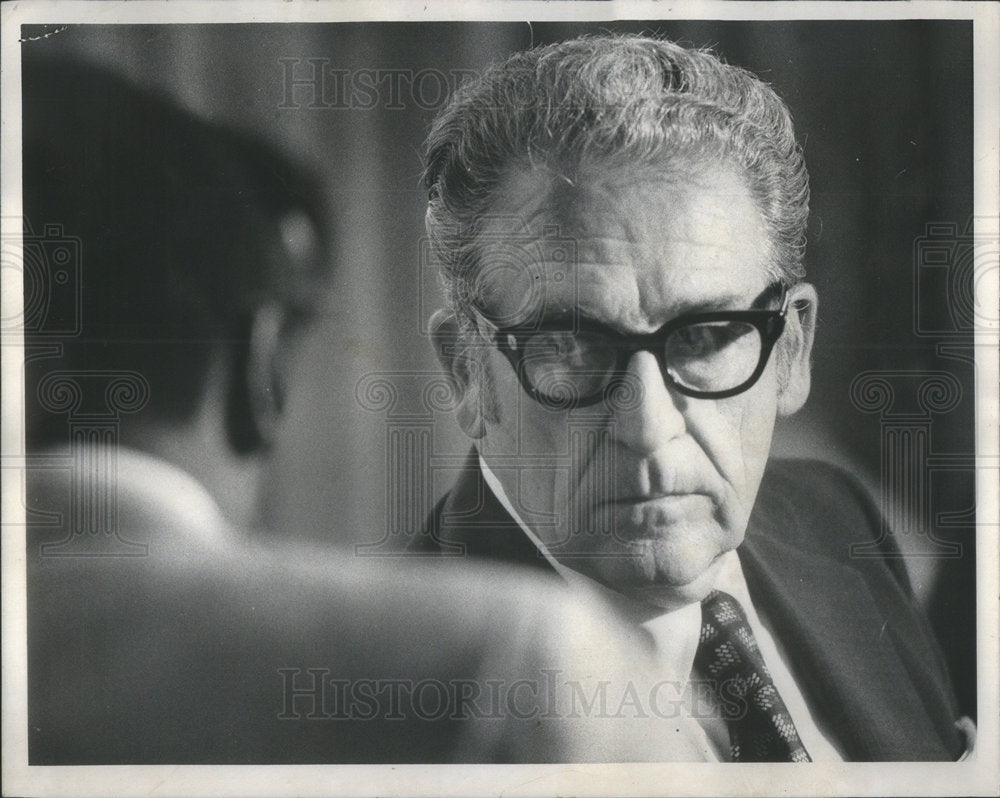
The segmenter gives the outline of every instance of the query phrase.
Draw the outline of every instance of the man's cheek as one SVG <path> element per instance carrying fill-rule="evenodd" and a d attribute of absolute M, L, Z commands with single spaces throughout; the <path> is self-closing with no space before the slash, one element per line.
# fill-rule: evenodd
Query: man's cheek
<path fill-rule="evenodd" d="M 731 399 L 708 402 L 701 406 L 697 415 L 692 414 L 690 422 L 697 440 L 708 459 L 728 488 L 727 492 L 741 493 L 746 481 L 747 466 L 742 439 L 751 423 L 745 402 L 739 400 L 740 396 Z"/>
<path fill-rule="evenodd" d="M 704 416 L 698 422 L 700 433 L 698 442 L 722 481 L 721 503 L 716 506 L 715 521 L 725 531 L 726 549 L 740 544 L 746 527 L 756 491 L 755 473 L 759 476 L 763 462 L 758 463 L 752 453 L 757 447 L 756 442 L 748 449 L 746 445 L 747 439 L 756 437 L 759 432 L 755 428 L 759 422 L 752 411 L 753 399 L 744 395 L 706 404 Z M 766 462 L 766 450 L 761 454 Z"/>
<path fill-rule="evenodd" d="M 744 490 L 755 489 L 763 472 L 769 457 L 775 419 L 775 405 L 772 394 L 747 406 L 742 418 L 742 423 L 739 431 L 744 477 Z M 773 400 L 768 403 L 767 398 Z"/>
<path fill-rule="evenodd" d="M 744 502 L 752 503 L 756 485 L 764 469 L 769 455 L 775 416 L 774 411 L 774 392 L 767 390 L 769 381 L 762 377 L 762 382 L 748 393 L 721 402 L 719 417 L 712 440 L 720 454 L 715 460 L 719 464 L 722 475 Z M 765 376 L 773 378 L 773 373 Z"/>
<path fill-rule="evenodd" d="M 518 386 L 514 377 L 497 370 L 494 363 L 488 363 L 484 371 L 482 385 L 484 390 L 482 399 L 486 413 L 486 435 L 484 440 L 479 443 L 482 454 L 506 455 L 510 456 L 520 454 L 523 450 L 523 442 L 524 434 L 520 398 L 517 393 Z"/>

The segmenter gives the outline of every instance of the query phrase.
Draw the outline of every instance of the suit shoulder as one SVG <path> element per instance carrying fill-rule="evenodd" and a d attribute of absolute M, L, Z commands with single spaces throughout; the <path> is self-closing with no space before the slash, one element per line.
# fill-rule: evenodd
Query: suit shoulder
<path fill-rule="evenodd" d="M 898 581 L 907 582 L 905 572 L 898 557 L 899 551 L 890 534 L 886 534 L 883 517 L 871 494 L 858 477 L 841 467 L 824 461 L 804 459 L 777 459 L 768 463 L 754 509 L 752 525 L 769 532 L 786 530 L 792 544 L 844 561 L 850 560 L 853 546 L 876 547 L 875 552 L 893 563 L 890 567 Z"/>
<path fill-rule="evenodd" d="M 853 521 L 848 534 L 855 530 L 862 538 L 870 535 L 861 534 L 862 529 L 880 526 L 881 516 L 869 492 L 857 477 L 840 467 L 824 461 L 803 459 L 777 459 L 769 462 L 762 481 L 755 511 L 780 512 L 784 517 L 799 520 L 824 520 Z"/>

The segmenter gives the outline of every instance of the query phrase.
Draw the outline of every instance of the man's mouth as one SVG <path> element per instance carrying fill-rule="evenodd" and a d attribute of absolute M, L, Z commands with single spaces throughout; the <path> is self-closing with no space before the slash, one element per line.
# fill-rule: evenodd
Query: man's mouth
<path fill-rule="evenodd" d="M 693 497 L 703 497 L 711 500 L 712 496 L 707 491 L 693 491 L 689 492 L 652 493 L 640 494 L 635 494 L 620 496 L 616 496 L 609 502 L 622 505 L 636 505 L 648 503 L 677 501 Z"/>
<path fill-rule="evenodd" d="M 684 524 L 691 522 L 698 518 L 714 515 L 714 500 L 705 493 L 673 494 L 646 494 L 617 499 L 609 503 L 617 520 L 615 525 L 630 539 L 647 537 L 658 538 L 666 529 L 679 523 Z"/>

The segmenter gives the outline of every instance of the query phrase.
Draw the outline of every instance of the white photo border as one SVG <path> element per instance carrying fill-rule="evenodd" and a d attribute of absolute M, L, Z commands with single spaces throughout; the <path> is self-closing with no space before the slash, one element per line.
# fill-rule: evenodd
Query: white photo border
<path fill-rule="evenodd" d="M 765 795 L 963 795 L 996 794 L 1000 745 L 998 578 L 1000 559 L 996 530 L 1000 509 L 995 469 L 980 468 L 977 480 L 977 545 L 979 725 L 976 757 L 962 763 L 814 764 L 776 771 L 769 765 L 660 764 L 485 766 L 155 766 L 43 767 L 27 765 L 26 710 L 26 641 L 23 485 L 3 471 L 3 578 L 3 779 L 6 794 L 50 796 L 163 795 L 507 795 Z M 4 2 L 0 52 L 3 237 L 14 239 L 21 235 L 20 49 L 17 38 L 22 24 L 103 23 L 259 23 L 377 21 L 471 21 L 681 19 L 755 20 L 970 19 L 974 22 L 974 92 L 975 218 L 995 226 L 986 235 L 999 235 L 998 78 L 1000 74 L 1000 5 L 986 2 L 714 2 L 512 2 L 508 3 L 406 2 L 337 3 L 255 0 L 227 3 L 192 0 L 133 2 L 51 2 Z M 998 328 L 976 330 L 977 397 L 976 438 L 978 453 L 1000 453 L 998 433 Z M 15 452 L 23 437 L 21 336 L 4 332 L 2 366 L 3 403 L 2 436 L 4 457 Z M 4 269 L 2 288 L 3 318 L 16 317 L 22 300 L 21 276 Z M 985 307 L 998 307 L 998 269 L 993 269 L 977 285 L 978 299 Z"/>

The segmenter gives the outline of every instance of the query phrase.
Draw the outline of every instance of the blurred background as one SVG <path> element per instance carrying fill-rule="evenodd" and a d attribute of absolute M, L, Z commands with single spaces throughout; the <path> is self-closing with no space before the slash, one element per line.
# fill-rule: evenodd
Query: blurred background
<path fill-rule="evenodd" d="M 336 284 L 331 307 L 300 352 L 288 415 L 275 455 L 266 512 L 274 530 L 379 555 L 385 538 L 418 523 L 450 484 L 468 445 L 442 401 L 425 392 L 438 372 L 424 329 L 427 318 L 440 305 L 433 265 L 422 254 L 424 196 L 420 186 L 422 141 L 434 115 L 463 77 L 516 50 L 589 32 L 652 32 L 713 50 L 771 83 L 791 108 L 811 176 L 812 195 L 807 268 L 821 298 L 812 395 L 804 411 L 779 425 L 774 446 L 781 455 L 817 457 L 846 466 L 886 503 L 920 596 L 949 653 L 964 712 L 975 715 L 974 403 L 971 329 L 975 315 L 971 254 L 972 182 L 972 28 L 970 22 L 695 22 L 599 23 L 443 23 L 128 25 L 47 26 L 22 30 L 25 75 L 36 59 L 71 54 L 104 64 L 140 84 L 168 93 L 197 114 L 251 130 L 311 163 L 324 179 L 335 218 Z"/>

